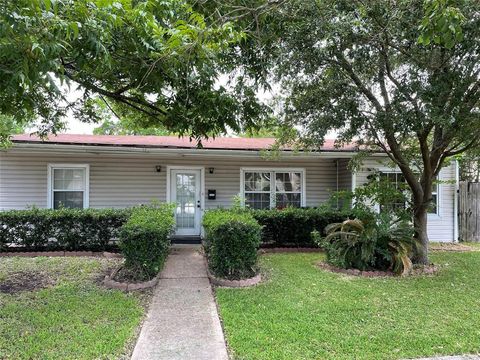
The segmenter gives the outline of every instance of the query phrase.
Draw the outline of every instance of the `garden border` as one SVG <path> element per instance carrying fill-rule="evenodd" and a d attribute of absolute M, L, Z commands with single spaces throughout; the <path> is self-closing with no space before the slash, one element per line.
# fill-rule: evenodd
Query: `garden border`
<path fill-rule="evenodd" d="M 120 282 L 113 280 L 113 278 L 117 272 L 122 268 L 119 267 L 113 271 L 110 275 L 106 275 L 102 283 L 107 288 L 120 290 L 127 291 L 142 290 L 154 287 L 158 284 L 160 277 L 160 271 L 153 279 L 143 282 L 138 282 L 134 283 L 126 282 Z"/>

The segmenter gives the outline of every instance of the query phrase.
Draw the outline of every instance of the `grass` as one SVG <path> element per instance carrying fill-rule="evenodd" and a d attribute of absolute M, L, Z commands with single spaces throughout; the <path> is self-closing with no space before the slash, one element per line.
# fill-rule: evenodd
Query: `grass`
<path fill-rule="evenodd" d="M 437 275 L 406 278 L 363 278 L 331 273 L 313 266 L 323 258 L 322 254 L 273 254 L 261 256 L 261 267 L 269 278 L 264 284 L 248 289 L 235 289 L 217 288 L 216 295 L 229 346 L 235 358 L 240 359 L 396 359 L 426 356 L 476 353 L 480 352 L 480 252 L 440 252 L 430 255 L 434 263 L 441 265 L 441 271 Z"/>
<path fill-rule="evenodd" d="M 98 284 L 100 280 L 119 260 L 87 258 L 53 258 L 40 257 L 36 258 L 0 258 L 0 284 L 4 285 L 13 279 L 25 279 L 25 275 L 35 278 L 40 277 L 46 287 L 33 290 L 8 293 L 0 293 L 0 359 L 110 359 L 127 358 L 143 315 L 147 294 L 127 294 L 119 291 L 105 289 Z"/>

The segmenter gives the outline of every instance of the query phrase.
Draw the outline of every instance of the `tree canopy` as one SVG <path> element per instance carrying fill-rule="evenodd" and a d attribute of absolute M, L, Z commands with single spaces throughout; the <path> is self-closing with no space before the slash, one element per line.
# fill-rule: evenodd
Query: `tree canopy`
<path fill-rule="evenodd" d="M 40 134 L 55 132 L 62 128 L 62 120 L 69 111 L 77 118 L 86 122 L 99 121 L 94 104 L 98 98 L 113 106 L 118 115 L 152 128 L 166 128 L 177 133 L 195 137 L 219 134 L 229 128 L 236 130 L 247 127 L 262 114 L 264 108 L 256 102 L 253 91 L 242 92 L 218 84 L 219 75 L 230 71 L 230 63 L 221 59 L 233 46 L 244 38 L 243 32 L 236 30 L 231 22 L 203 15 L 184 0 L 139 0 L 20 0 L 16 1 L 0 0 L 0 113 L 14 117 L 19 124 L 27 125 L 36 120 L 40 125 Z M 74 101 L 67 96 L 72 89 L 77 89 L 80 95 Z"/>

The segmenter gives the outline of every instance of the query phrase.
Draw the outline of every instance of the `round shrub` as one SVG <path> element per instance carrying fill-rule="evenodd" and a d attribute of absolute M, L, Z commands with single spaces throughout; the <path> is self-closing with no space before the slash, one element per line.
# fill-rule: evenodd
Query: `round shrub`
<path fill-rule="evenodd" d="M 228 279 L 242 279 L 251 277 L 255 275 L 257 268 L 257 261 L 258 257 L 257 250 L 261 241 L 261 227 L 250 213 L 225 210 L 211 210 L 206 213 L 203 220 L 203 224 L 206 235 L 204 245 L 207 256 L 210 271 L 216 276 Z"/>
<path fill-rule="evenodd" d="M 145 280 L 153 278 L 162 268 L 165 260 L 169 252 L 170 244 L 170 236 L 174 230 L 175 224 L 173 208 L 171 204 L 163 204 L 156 206 L 147 206 L 134 208 L 130 217 L 120 230 L 120 237 L 119 246 L 124 256 L 125 260 L 124 266 L 136 279 Z"/>

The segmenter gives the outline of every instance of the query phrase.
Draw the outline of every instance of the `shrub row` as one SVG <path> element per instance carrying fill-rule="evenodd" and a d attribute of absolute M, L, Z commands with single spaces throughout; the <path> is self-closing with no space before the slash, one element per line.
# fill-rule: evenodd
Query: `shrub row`
<path fill-rule="evenodd" d="M 311 232 L 316 231 L 325 236 L 325 227 L 332 223 L 341 222 L 348 218 L 353 218 L 356 216 L 351 212 L 321 209 L 319 208 L 287 208 L 280 210 L 275 209 L 269 210 L 251 210 L 252 215 L 262 227 L 262 242 L 263 246 L 281 247 L 317 247 Z"/>
<path fill-rule="evenodd" d="M 56 210 L 35 208 L 28 210 L 16 210 L 0 212 L 0 252 L 8 248 L 20 248 L 24 251 L 45 250 L 67 250 L 71 251 L 82 250 L 103 251 L 113 247 L 112 240 L 118 239 L 121 226 L 127 221 L 131 213 L 131 209 L 62 209 Z"/>
<path fill-rule="evenodd" d="M 233 280 L 247 278 L 254 276 L 256 272 L 257 261 L 258 257 L 257 250 L 261 241 L 261 227 L 250 212 L 241 211 L 223 210 L 220 209 L 208 211 L 205 215 L 203 221 L 206 236 L 204 241 L 204 245 L 210 271 L 216 276 Z"/>
<path fill-rule="evenodd" d="M 174 214 L 172 205 L 168 204 L 161 204 L 161 205 L 149 207 L 140 207 L 133 209 L 131 215 L 128 220 L 121 228 L 119 246 L 125 258 L 125 267 L 139 279 L 143 280 L 153 278 L 162 268 L 165 260 L 169 252 L 170 244 L 170 236 L 173 233 L 175 226 Z"/>

